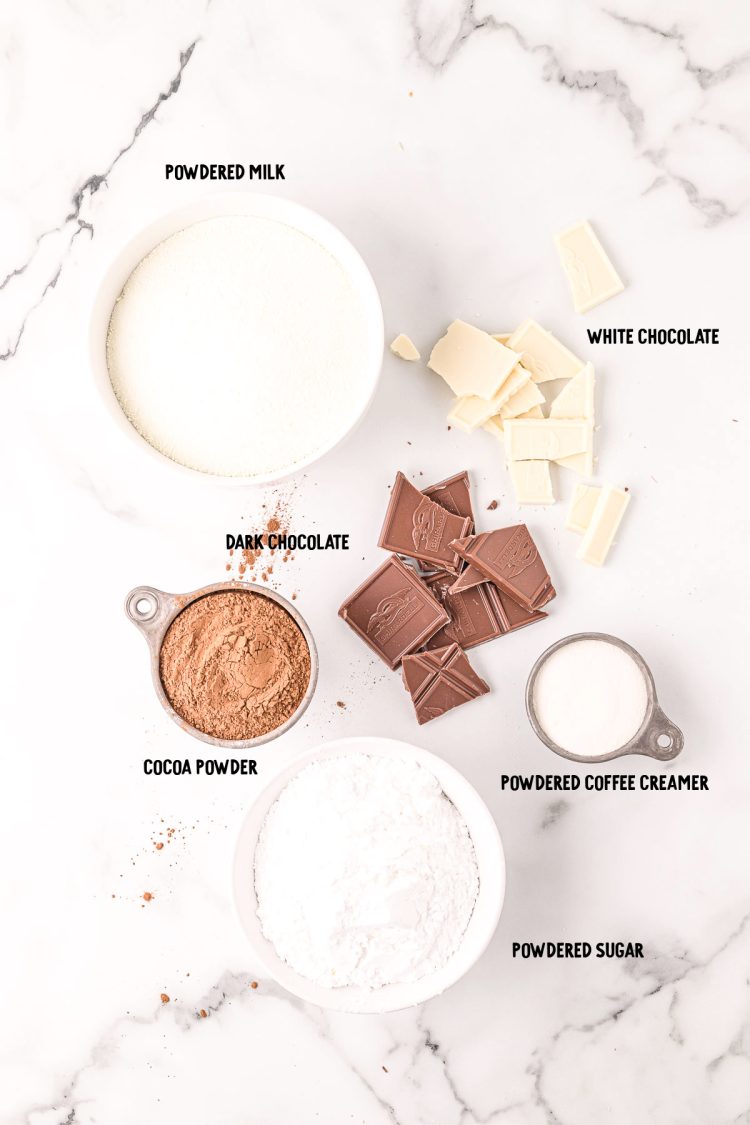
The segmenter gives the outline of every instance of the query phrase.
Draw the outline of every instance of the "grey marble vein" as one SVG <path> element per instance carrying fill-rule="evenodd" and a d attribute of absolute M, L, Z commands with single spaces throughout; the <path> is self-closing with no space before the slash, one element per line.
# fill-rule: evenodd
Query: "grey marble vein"
<path fill-rule="evenodd" d="M 646 113 L 635 99 L 629 85 L 616 69 L 579 69 L 567 65 L 557 50 L 549 43 L 532 43 L 514 24 L 490 14 L 479 19 L 475 12 L 476 0 L 465 0 L 452 35 L 444 35 L 442 23 L 430 30 L 421 26 L 419 3 L 412 2 L 410 13 L 414 51 L 421 62 L 438 74 L 449 66 L 471 37 L 482 31 L 508 36 L 527 54 L 540 55 L 543 60 L 541 80 L 572 90 L 596 94 L 603 103 L 614 107 L 625 121 L 638 154 L 655 166 L 658 174 L 647 191 L 669 184 L 680 191 L 688 203 L 700 216 L 708 228 L 735 217 L 738 212 L 718 197 L 705 195 L 692 180 L 667 167 L 667 153 L 662 150 L 642 149 Z M 685 68 L 704 90 L 726 80 L 750 63 L 750 53 L 739 55 L 714 71 L 692 62 L 685 45 L 683 33 L 676 28 L 665 32 L 653 25 L 608 11 L 606 15 L 635 30 L 645 30 L 675 43 L 684 58 Z"/>
<path fill-rule="evenodd" d="M 642 31 L 674 44 L 683 57 L 685 70 L 694 77 L 699 86 L 704 90 L 721 83 L 734 76 L 750 64 L 750 52 L 746 52 L 731 59 L 717 68 L 711 68 L 694 63 L 687 48 L 685 35 L 676 24 L 668 29 L 663 29 L 648 21 L 634 18 L 611 10 L 603 9 L 604 14 L 624 26 L 636 31 Z"/>
<path fill-rule="evenodd" d="M 549 1125 L 575 1125 L 560 1120 L 546 1100 L 542 1088 L 545 1069 L 556 1046 L 567 1034 L 580 1033 L 590 1035 L 616 1023 L 638 1006 L 669 987 L 675 987 L 675 993 L 670 1001 L 669 1014 L 673 1032 L 676 1027 L 676 1012 L 679 1005 L 678 987 L 689 977 L 710 967 L 734 942 L 743 937 L 750 928 L 750 913 L 743 916 L 736 927 L 719 947 L 704 959 L 679 958 L 684 967 L 674 972 L 663 969 L 664 958 L 655 958 L 652 963 L 652 974 L 657 978 L 655 984 L 637 996 L 631 997 L 597 1020 L 580 1023 L 566 1023 L 553 1034 L 544 1048 L 538 1048 L 529 1067 L 529 1074 L 534 1078 L 534 1090 L 538 1105 L 545 1111 Z M 645 976 L 649 969 L 644 967 Z"/>
<path fill-rule="evenodd" d="M 43 287 L 37 299 L 25 313 L 12 341 L 0 356 L 0 361 L 7 361 L 16 355 L 30 316 L 40 307 L 48 293 L 55 288 L 74 240 L 85 229 L 93 239 L 94 233 L 93 223 L 82 217 L 83 208 L 103 186 L 107 186 L 109 177 L 122 158 L 129 153 L 144 130 L 154 119 L 159 108 L 177 93 L 181 85 L 184 72 L 193 54 L 199 40 L 195 39 L 179 54 L 179 67 L 165 90 L 161 91 L 153 103 L 141 116 L 127 144 L 120 148 L 104 171 L 88 176 L 75 191 L 71 199 L 68 212 L 61 223 L 42 232 L 37 238 L 31 255 L 25 262 L 11 270 L 0 283 L 0 291 L 26 272 L 34 261 L 43 242 L 53 234 L 62 234 L 71 223 L 75 228 L 52 276 Z"/>
<path fill-rule="evenodd" d="M 541 830 L 545 830 L 555 825 L 571 808 L 570 802 L 563 799 L 551 802 L 545 806 L 542 821 L 540 826 Z"/>
<path fill-rule="evenodd" d="M 105 1029 L 89 1052 L 89 1060 L 77 1068 L 61 1088 L 60 1096 L 50 1103 L 36 1104 L 27 1109 L 23 1117 L 24 1125 L 32 1125 L 32 1116 L 68 1109 L 68 1114 L 57 1125 L 74 1125 L 78 1121 L 77 1106 L 81 1103 L 76 1094 L 77 1088 L 85 1072 L 98 1066 L 111 1052 L 114 1044 L 125 1029 L 154 1026 L 166 1007 L 160 1002 L 148 1017 L 129 1013 L 117 1019 Z M 258 1001 L 270 997 L 290 1005 L 310 1023 L 318 1036 L 327 1043 L 395 1125 L 403 1125 L 394 1106 L 378 1092 L 371 1081 L 356 1067 L 332 1038 L 325 1011 L 299 999 L 271 980 L 263 980 L 261 991 L 256 994 Z M 172 1001 L 169 1006 L 169 1012 L 182 1032 L 189 1033 L 204 1021 L 199 1012 L 204 1009 L 212 1016 L 218 1014 L 226 1004 L 248 996 L 252 980 L 259 979 L 248 973 L 227 970 L 195 1005 Z"/>

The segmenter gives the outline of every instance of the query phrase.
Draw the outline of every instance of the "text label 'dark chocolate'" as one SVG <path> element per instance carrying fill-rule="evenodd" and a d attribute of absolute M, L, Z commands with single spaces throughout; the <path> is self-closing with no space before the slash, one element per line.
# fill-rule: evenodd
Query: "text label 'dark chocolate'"
<path fill-rule="evenodd" d="M 487 578 L 519 604 L 529 610 L 539 609 L 556 595 L 548 572 L 534 541 L 525 524 L 520 524 L 454 541 L 450 545 L 464 560 L 483 572 Z"/>
<path fill-rule="evenodd" d="M 397 667 L 404 655 L 421 647 L 432 635 L 450 621 L 449 615 L 412 570 L 392 555 L 386 562 L 358 587 L 339 609 L 339 616 L 393 669 Z"/>
<path fill-rule="evenodd" d="M 404 683 L 411 695 L 418 721 L 420 725 L 440 716 L 452 709 L 489 692 L 489 686 L 473 670 L 466 655 L 457 644 L 451 644 L 440 649 L 404 656 L 402 672 Z"/>
<path fill-rule="evenodd" d="M 457 573 L 459 564 L 456 552 L 449 547 L 451 540 L 465 538 L 472 525 L 471 520 L 453 514 L 424 495 L 399 472 L 396 477 L 379 541 L 379 546 L 396 553 L 417 559 Z"/>

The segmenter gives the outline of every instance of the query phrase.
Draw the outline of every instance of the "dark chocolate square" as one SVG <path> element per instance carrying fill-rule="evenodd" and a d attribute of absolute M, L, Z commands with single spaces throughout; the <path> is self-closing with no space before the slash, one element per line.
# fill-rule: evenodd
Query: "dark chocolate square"
<path fill-rule="evenodd" d="M 453 514 L 424 495 L 399 472 L 394 483 L 378 545 L 397 554 L 405 555 L 447 570 L 457 574 L 459 567 L 458 555 L 448 546 L 451 540 L 465 537 L 472 525 L 469 519 Z"/>
<path fill-rule="evenodd" d="M 391 556 L 350 595 L 339 610 L 339 615 L 392 669 L 396 668 L 405 654 L 416 650 L 450 620 L 449 615 L 413 571 L 395 556 Z"/>
<path fill-rule="evenodd" d="M 432 720 L 461 705 L 489 692 L 489 686 L 473 670 L 466 655 L 456 643 L 430 651 L 404 656 L 402 673 L 405 686 L 411 695 L 419 725 Z"/>

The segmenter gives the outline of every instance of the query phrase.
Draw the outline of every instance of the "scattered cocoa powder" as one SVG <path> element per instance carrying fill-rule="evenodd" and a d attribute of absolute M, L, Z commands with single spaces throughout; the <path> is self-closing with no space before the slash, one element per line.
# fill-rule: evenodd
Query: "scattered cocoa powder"
<path fill-rule="evenodd" d="M 258 983 L 257 981 L 253 981 L 250 985 L 251 989 L 255 989 L 254 990 L 258 988 Z"/>
<path fill-rule="evenodd" d="M 162 842 L 156 842 L 155 845 L 156 850 L 162 850 L 164 846 Z"/>
<path fill-rule="evenodd" d="M 162 993 L 161 992 L 160 997 L 162 1003 L 165 1004 L 170 1002 L 170 997 L 166 993 Z"/>
<path fill-rule="evenodd" d="M 285 723 L 299 707 L 309 683 L 311 667 L 309 648 L 301 631 L 288 613 L 273 600 L 251 591 L 231 590 L 207 595 L 190 604 L 174 620 L 167 631 L 160 651 L 160 674 L 165 693 L 178 715 L 193 727 L 213 737 L 230 740 L 251 739 L 270 732 Z"/>
<path fill-rule="evenodd" d="M 143 897 L 144 901 L 149 902 L 154 898 L 154 895 L 150 892 L 145 892 L 142 897 Z"/>
<path fill-rule="evenodd" d="M 498 506 L 498 500 L 493 500 L 487 505 L 487 510 L 492 511 L 496 510 Z"/>
<path fill-rule="evenodd" d="M 208 1014 L 206 1010 L 202 1008 L 199 1012 L 199 1017 L 205 1019 L 205 1017 L 206 1019 Z"/>

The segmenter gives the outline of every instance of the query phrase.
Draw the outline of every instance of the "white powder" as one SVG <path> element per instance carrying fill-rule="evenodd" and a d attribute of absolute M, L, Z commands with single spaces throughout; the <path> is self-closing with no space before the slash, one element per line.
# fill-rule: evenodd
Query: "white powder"
<path fill-rule="evenodd" d="M 107 338 L 107 361 L 112 386 L 126 416 L 147 441 L 175 461 L 203 472 L 228 476 L 249 476 L 287 471 L 339 438 L 360 413 L 368 394 L 361 362 L 366 326 L 364 306 L 338 261 L 314 239 L 278 221 L 248 216 L 217 218 L 196 223 L 161 242 L 134 270 L 113 310 Z"/>
<path fill-rule="evenodd" d="M 270 809 L 262 827 L 255 856 L 255 883 L 261 927 L 281 958 L 302 976 L 327 987 L 355 985 L 374 989 L 389 983 L 416 981 L 442 967 L 457 949 L 471 916 L 478 891 L 478 874 L 473 842 L 457 810 L 429 770 L 408 761 L 351 753 L 307 766 L 289 782 Z"/>
<path fill-rule="evenodd" d="M 647 686 L 639 667 L 626 651 L 605 641 L 586 639 L 562 646 L 545 661 L 535 681 L 533 699 L 538 721 L 551 740 L 568 752 L 587 757 L 593 757 L 609 753 L 625 745 L 639 730 L 648 706 Z"/>

